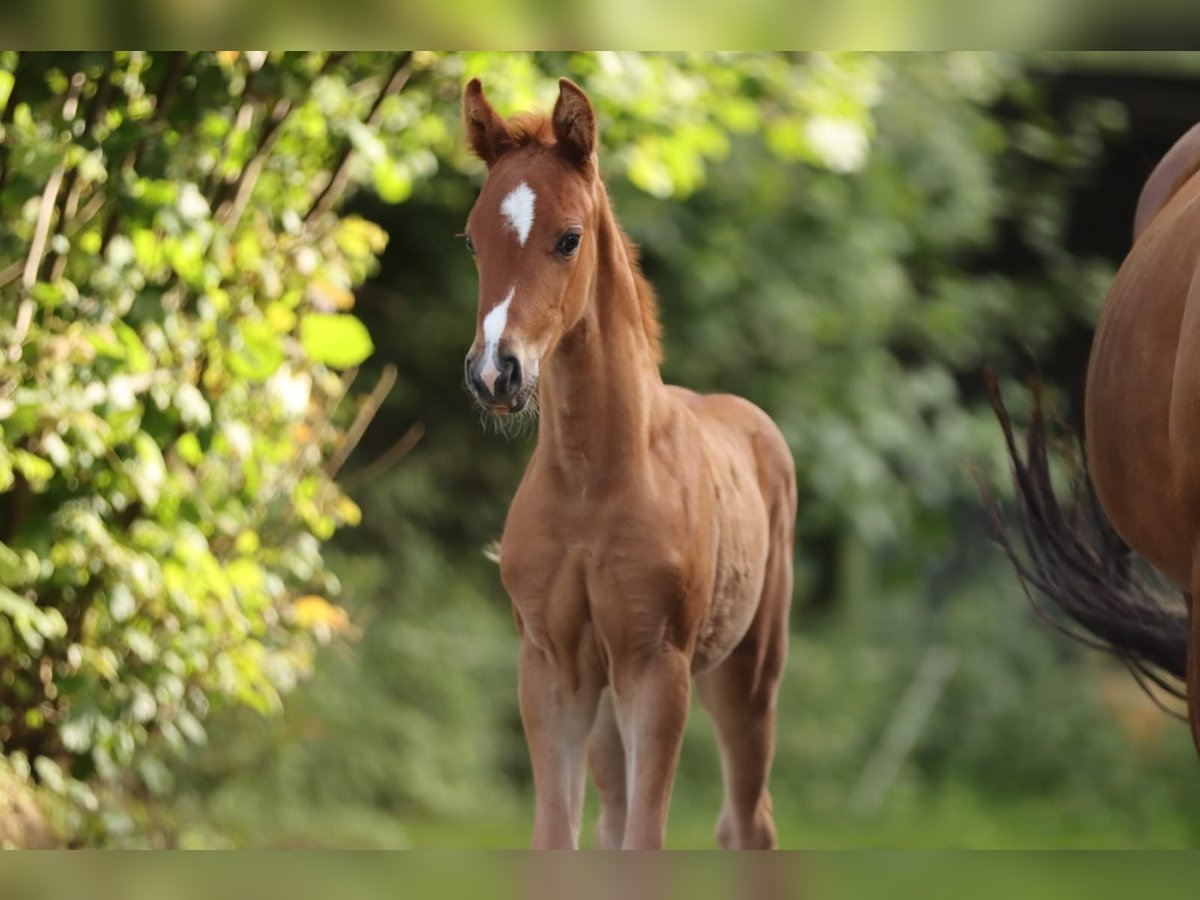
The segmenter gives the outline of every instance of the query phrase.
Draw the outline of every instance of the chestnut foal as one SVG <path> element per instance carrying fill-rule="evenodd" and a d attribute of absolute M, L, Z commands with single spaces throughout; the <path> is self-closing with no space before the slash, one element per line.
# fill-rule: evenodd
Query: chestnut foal
<path fill-rule="evenodd" d="M 552 116 L 504 120 L 493 110 L 476 79 L 465 88 L 464 113 L 468 141 L 490 170 L 465 231 L 481 277 L 476 335 L 466 361 L 466 382 L 478 401 L 495 415 L 519 412 L 538 394 L 540 423 L 537 445 L 508 513 L 500 548 L 500 568 L 521 636 L 519 697 L 536 790 L 532 844 L 536 849 L 578 847 L 588 761 L 602 805 L 595 841 L 602 848 L 661 848 L 693 680 L 718 733 L 726 796 L 716 832 L 724 847 L 767 848 L 776 844 L 768 782 L 773 752 L 776 693 L 786 660 L 796 497 L 794 463 L 780 431 L 758 407 L 731 395 L 702 395 L 662 383 L 656 302 L 638 267 L 634 249 L 615 218 L 597 168 L 595 115 L 586 94 L 564 78 Z"/>

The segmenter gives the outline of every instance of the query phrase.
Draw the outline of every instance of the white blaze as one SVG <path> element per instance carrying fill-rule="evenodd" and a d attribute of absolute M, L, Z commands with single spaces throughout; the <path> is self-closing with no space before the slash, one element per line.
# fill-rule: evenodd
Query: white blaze
<path fill-rule="evenodd" d="M 524 246 L 527 240 L 534 221 L 534 207 L 536 195 L 525 181 L 521 181 L 502 201 L 500 209 L 511 228 L 516 232 L 520 247 Z"/>
<path fill-rule="evenodd" d="M 485 362 L 480 375 L 490 394 L 494 394 L 495 381 L 500 373 L 496 363 L 496 353 L 499 342 L 506 328 L 508 311 L 516 289 L 511 288 L 504 300 L 488 313 L 483 322 L 484 350 Z"/>

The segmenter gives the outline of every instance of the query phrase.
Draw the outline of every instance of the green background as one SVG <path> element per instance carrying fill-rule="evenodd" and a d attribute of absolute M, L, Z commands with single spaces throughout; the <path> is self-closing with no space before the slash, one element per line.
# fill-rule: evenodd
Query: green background
<path fill-rule="evenodd" d="M 778 421 L 796 457 L 800 497 L 791 660 L 782 693 L 774 797 L 783 847 L 1185 847 L 1200 837 L 1195 757 L 1185 729 L 1153 708 L 1116 664 L 1077 648 L 1037 622 L 991 535 L 974 477 L 1007 497 L 1007 467 L 980 373 L 993 365 L 1019 418 L 1028 403 L 1020 382 L 1039 367 L 1065 421 L 1074 422 L 1091 324 L 1129 238 L 1136 190 L 1196 107 L 1200 64 L 1187 55 L 753 53 L 0 54 L 4 136 L 0 207 L 0 435 L 0 796 L 20 823 L 0 840 L 114 846 L 519 848 L 528 840 L 530 782 L 515 701 L 516 634 L 495 567 L 485 557 L 536 436 L 495 433 L 462 390 L 462 358 L 474 334 L 476 272 L 457 237 L 484 174 L 460 139 L 459 92 L 477 74 L 501 114 L 551 105 L 561 74 L 580 82 L 599 110 L 602 171 L 663 307 L 668 381 L 748 396 Z M 698 711 L 689 726 L 668 835 L 672 847 L 712 847 L 720 784 L 709 725 Z M 888 730 L 913 725 L 913 743 L 889 752 Z M 942 666 L 914 713 L 904 697 Z M 870 778 L 882 758 L 895 777 Z"/>

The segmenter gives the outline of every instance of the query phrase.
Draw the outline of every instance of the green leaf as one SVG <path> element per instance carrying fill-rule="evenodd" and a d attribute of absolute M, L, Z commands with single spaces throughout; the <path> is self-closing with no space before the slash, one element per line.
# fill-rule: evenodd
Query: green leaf
<path fill-rule="evenodd" d="M 52 760 L 47 757 L 39 756 L 34 759 L 33 765 L 38 775 L 40 783 L 53 792 L 59 794 L 66 793 L 67 783 L 61 768 Z"/>
<path fill-rule="evenodd" d="M 305 351 L 312 360 L 335 368 L 346 368 L 360 364 L 372 354 L 374 347 L 367 329 L 355 316 L 344 314 L 310 313 L 302 318 L 300 327 L 301 341 Z"/>
<path fill-rule="evenodd" d="M 139 433 L 135 439 L 135 456 L 126 463 L 126 471 L 139 497 L 148 508 L 152 508 L 158 503 L 162 488 L 167 475 L 165 463 L 158 445 L 146 433 Z"/>
<path fill-rule="evenodd" d="M 272 375 L 283 362 L 284 354 L 281 338 L 267 321 L 242 321 L 237 330 L 239 341 L 229 359 L 230 367 L 235 374 L 256 382 L 264 381 Z"/>
<path fill-rule="evenodd" d="M 50 462 L 34 454 L 22 449 L 17 449 L 12 452 L 12 464 L 14 469 L 19 472 L 28 480 L 35 490 L 41 490 L 54 474 L 54 467 Z"/>
<path fill-rule="evenodd" d="M 47 639 L 58 639 L 66 634 L 67 627 L 65 619 L 57 609 L 42 609 L 26 597 L 0 586 L 0 615 L 4 615 L 10 620 L 26 646 L 34 653 L 41 653 Z"/>
<path fill-rule="evenodd" d="M 153 359 L 147 351 L 141 337 L 134 329 L 123 323 L 118 323 L 115 327 L 116 335 L 125 352 L 125 356 L 129 370 L 136 373 L 142 373 L 150 371 L 153 367 Z"/>
<path fill-rule="evenodd" d="M 0 70 L 0 105 L 7 104 L 15 79 L 11 72 Z"/>
<path fill-rule="evenodd" d="M 388 233 L 378 225 L 359 216 L 348 216 L 338 224 L 334 236 L 338 247 L 349 256 L 356 259 L 366 259 L 383 251 L 388 244 Z"/>
<path fill-rule="evenodd" d="M 400 203 L 408 199 L 412 192 L 413 184 L 412 177 L 407 167 L 403 163 L 384 159 L 378 162 L 373 166 L 372 171 L 375 188 L 381 199 L 388 203 Z"/>
<path fill-rule="evenodd" d="M 182 460 L 192 466 L 198 466 L 203 462 L 204 454 L 197 436 L 193 433 L 188 432 L 180 436 L 176 443 L 176 450 Z"/>
<path fill-rule="evenodd" d="M 131 627 L 124 632 L 125 642 L 131 652 L 145 663 L 153 662 L 159 654 L 159 648 L 155 641 L 148 635 Z"/>
<path fill-rule="evenodd" d="M 60 727 L 60 734 L 64 747 L 72 753 L 82 753 L 90 748 L 92 741 L 92 732 L 93 718 L 89 716 L 73 716 L 66 719 Z"/>

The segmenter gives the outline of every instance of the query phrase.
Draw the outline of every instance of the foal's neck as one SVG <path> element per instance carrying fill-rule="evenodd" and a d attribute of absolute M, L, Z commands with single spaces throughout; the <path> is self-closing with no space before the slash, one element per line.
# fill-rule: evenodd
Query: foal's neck
<path fill-rule="evenodd" d="M 551 462 L 571 481 L 586 482 L 608 477 L 647 446 L 655 407 L 662 397 L 663 385 L 658 366 L 657 353 L 646 331 L 640 291 L 647 290 L 601 187 L 601 212 L 596 236 L 598 255 L 586 309 L 580 320 L 563 337 L 547 362 L 540 388 L 539 452 L 548 453 Z"/>

